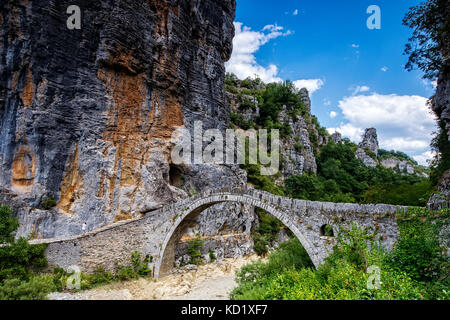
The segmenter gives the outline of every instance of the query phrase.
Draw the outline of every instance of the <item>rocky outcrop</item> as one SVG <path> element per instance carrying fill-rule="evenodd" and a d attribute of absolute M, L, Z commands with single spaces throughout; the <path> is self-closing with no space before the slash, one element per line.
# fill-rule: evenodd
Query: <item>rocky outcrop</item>
<path fill-rule="evenodd" d="M 342 137 L 341 133 L 337 132 L 336 132 L 331 135 L 331 137 L 332 141 L 336 144 L 341 143 L 342 141 Z"/>
<path fill-rule="evenodd" d="M 428 208 L 435 210 L 446 209 L 450 209 L 450 170 L 447 170 L 442 177 L 439 182 L 435 193 L 431 197 L 428 203 Z"/>
<path fill-rule="evenodd" d="M 195 120 L 202 120 L 204 130 L 211 128 L 225 129 L 229 122 L 229 111 L 224 105 L 224 62 L 229 59 L 232 49 L 235 0 L 151 1 L 86 1 L 80 6 L 82 19 L 81 30 L 69 30 L 66 26 L 68 1 L 27 0 L 0 2 L 0 186 L 3 190 L 0 199 L 15 206 L 21 223 L 18 235 L 34 233 L 36 237 L 53 237 L 80 234 L 80 221 L 86 221 L 90 230 L 117 221 L 136 217 L 188 196 L 192 192 L 200 192 L 209 188 L 245 184 L 246 176 L 239 168 L 230 166 L 172 165 L 169 153 L 175 142 L 171 134 L 182 125 L 191 130 Z M 231 208 L 230 218 L 226 218 L 225 205 L 209 209 L 198 222 L 199 229 L 211 234 L 226 224 L 240 232 L 251 218 L 249 209 Z M 47 197 L 54 198 L 58 205 L 51 210 L 43 210 L 39 203 Z M 240 212 L 244 218 L 233 220 Z"/>
<path fill-rule="evenodd" d="M 401 173 L 410 174 L 410 175 L 415 173 L 415 169 L 413 165 L 407 161 L 405 160 L 399 160 L 398 158 L 394 157 L 390 157 L 380 161 L 380 164 L 385 167 L 388 168 L 399 171 Z"/>
<path fill-rule="evenodd" d="M 310 132 L 314 129 L 317 138 L 319 135 L 315 127 L 311 124 L 305 121 L 304 117 L 298 116 L 294 119 L 288 114 L 287 107 L 285 105 L 279 115 L 281 124 L 288 124 L 291 129 L 292 134 L 289 137 L 282 139 L 280 147 L 280 154 L 283 156 L 284 160 L 282 167 L 282 174 L 284 178 L 297 174 L 301 175 L 304 173 L 317 173 L 317 168 L 314 146 L 311 141 Z M 307 100 L 304 95 L 302 95 L 303 101 L 308 111 L 311 109 L 311 104 L 308 96 Z M 304 89 L 302 92 L 304 93 L 306 89 Z"/>
<path fill-rule="evenodd" d="M 375 128 L 369 128 L 367 129 L 366 129 L 362 139 L 362 141 L 359 145 L 359 147 L 363 149 L 367 149 L 371 152 L 375 154 L 377 157 L 379 148 L 377 132 Z"/>
<path fill-rule="evenodd" d="M 280 153 L 283 157 L 281 171 L 282 175 L 278 182 L 282 183 L 285 178 L 296 174 L 301 175 L 304 173 L 317 173 L 317 167 L 315 153 L 318 152 L 319 145 L 326 145 L 329 140 L 329 136 L 324 136 L 320 135 L 314 123 L 305 119 L 311 119 L 311 102 L 307 88 L 301 88 L 298 93 L 299 93 L 307 114 L 305 117 L 298 115 L 294 117 L 290 114 L 288 106 L 284 105 L 278 116 L 278 118 L 281 124 L 286 124 L 290 127 L 291 134 L 286 137 L 282 137 L 280 147 Z M 258 120 L 260 110 L 257 98 L 247 94 L 227 92 L 225 100 L 231 111 L 241 115 L 244 120 L 254 124 Z M 243 106 L 242 101 L 251 101 L 251 107 L 247 106 Z M 312 134 L 317 141 L 315 145 L 312 141 Z M 239 90 L 243 88 L 236 88 Z"/>
<path fill-rule="evenodd" d="M 357 158 L 363 162 L 365 166 L 370 167 L 376 167 L 378 163 L 376 159 L 374 159 L 367 154 L 364 149 L 358 148 L 355 153 L 356 157 Z"/>

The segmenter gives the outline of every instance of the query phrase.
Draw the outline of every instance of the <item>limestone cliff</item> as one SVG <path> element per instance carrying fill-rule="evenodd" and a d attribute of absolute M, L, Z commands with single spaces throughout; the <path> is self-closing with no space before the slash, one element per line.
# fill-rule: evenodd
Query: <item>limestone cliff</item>
<path fill-rule="evenodd" d="M 69 30 L 66 25 L 68 1 L 24 0 L 20 1 L 1 1 L 0 6 L 0 185 L 1 191 L 0 200 L 16 206 L 21 225 L 18 233 L 23 236 L 33 231 L 37 237 L 53 237 L 80 233 L 80 221 L 87 221 L 90 230 L 118 220 L 135 217 L 187 196 L 188 192 L 245 183 L 246 176 L 237 167 L 203 166 L 175 166 L 171 164 L 170 152 L 175 142 L 171 139 L 173 131 L 182 126 L 192 128 L 195 119 L 203 121 L 203 127 L 224 129 L 229 123 L 229 111 L 224 106 L 224 62 L 228 60 L 232 51 L 233 25 L 236 4 L 234 0 L 194 0 L 190 1 L 158 0 L 136 1 L 78 1 L 82 18 L 80 30 Z M 211 224 L 211 213 L 224 208 L 212 209 L 203 216 L 209 233 L 213 233 L 234 218 L 222 215 Z M 57 205 L 52 211 L 42 210 L 41 201 L 46 198 L 55 198 Z M 242 229 L 248 216 L 227 225 Z M 234 209 L 237 216 L 241 211 L 240 207 Z"/>
<path fill-rule="evenodd" d="M 317 123 L 311 120 L 315 117 L 311 114 L 311 101 L 307 89 L 303 88 L 298 91 L 305 109 L 305 115 L 296 115 L 294 118 L 288 105 L 283 105 L 278 115 L 278 119 L 281 125 L 286 125 L 289 129 L 289 134 L 281 137 L 280 145 L 281 163 L 281 175 L 277 182 L 281 185 L 285 178 L 294 175 L 301 175 L 305 173 L 317 173 L 316 155 L 320 150 L 320 146 L 328 143 L 329 139 L 329 135 L 320 134 L 318 130 Z M 231 90 L 228 86 L 225 103 L 234 114 L 241 115 L 244 123 L 243 129 L 249 129 L 245 126 L 246 122 L 254 126 L 260 114 L 259 102 L 253 93 L 245 94 L 249 91 L 244 87 L 242 81 L 236 81 L 235 86 Z M 263 89 L 265 84 L 261 83 L 256 91 Z"/>

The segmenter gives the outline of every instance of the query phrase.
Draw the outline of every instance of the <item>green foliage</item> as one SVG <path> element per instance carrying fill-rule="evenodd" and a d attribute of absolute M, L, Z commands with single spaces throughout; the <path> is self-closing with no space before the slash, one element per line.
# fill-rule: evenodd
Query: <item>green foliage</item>
<path fill-rule="evenodd" d="M 273 240 L 274 241 L 277 235 L 280 231 L 282 227 L 282 223 L 277 219 L 268 213 L 264 210 L 259 208 L 255 208 L 255 212 L 257 215 L 259 223 L 257 229 L 252 231 L 252 238 L 254 242 L 254 251 L 260 256 L 266 255 L 269 249 L 269 246 Z"/>
<path fill-rule="evenodd" d="M 7 206 L 3 205 L 0 205 L 0 244 L 7 243 L 11 243 L 14 241 L 14 237 L 13 232 L 17 229 L 19 225 L 17 217 L 13 217 L 13 212 L 11 208 Z"/>
<path fill-rule="evenodd" d="M 294 120 L 298 114 L 303 116 L 308 113 L 308 112 L 302 101 L 301 95 L 297 90 L 292 82 L 287 81 L 282 83 L 271 83 L 266 86 L 261 95 L 263 103 L 260 106 L 260 115 L 257 121 L 259 125 L 266 129 L 277 129 L 281 130 L 281 136 L 283 137 L 291 135 L 290 127 L 281 124 L 279 120 L 279 114 L 285 104 L 287 108 L 287 111 Z"/>
<path fill-rule="evenodd" d="M 210 249 L 208 252 L 209 256 L 210 262 L 212 262 L 216 261 L 217 258 L 213 250 Z"/>
<path fill-rule="evenodd" d="M 398 159 L 402 161 L 406 161 L 416 166 L 418 165 L 417 161 L 416 161 L 410 157 L 405 153 L 400 151 L 396 151 L 394 150 L 388 151 L 383 149 L 379 149 L 378 152 L 378 159 L 381 160 L 393 157 Z"/>
<path fill-rule="evenodd" d="M 303 150 L 303 145 L 301 143 L 297 142 L 294 144 L 294 148 L 297 152 L 301 153 Z"/>
<path fill-rule="evenodd" d="M 448 18 L 450 14 L 450 5 L 448 0 L 429 0 L 409 9 L 403 20 L 403 25 L 407 26 L 413 29 L 413 33 L 405 49 L 405 54 L 409 56 L 408 62 L 405 67 L 409 71 L 413 70 L 415 66 L 424 72 L 424 78 L 432 79 L 436 79 L 438 74 L 449 63 L 445 61 L 450 49 L 450 21 Z"/>
<path fill-rule="evenodd" d="M 12 210 L 6 206 L 0 206 L 0 242 L 6 243 L 4 246 L 0 247 L 0 282 L 10 278 L 28 279 L 31 275 L 31 271 L 45 267 L 47 263 L 45 257 L 44 252 L 47 245 L 30 245 L 26 238 L 21 238 L 16 241 L 14 241 L 12 234 L 19 226 L 17 219 L 12 216 Z"/>
<path fill-rule="evenodd" d="M 47 197 L 41 202 L 41 206 L 46 210 L 49 210 L 57 205 L 56 201 L 52 198 L 54 197 Z"/>
<path fill-rule="evenodd" d="M 202 240 L 201 236 L 197 235 L 195 238 L 189 241 L 189 246 L 187 252 L 187 253 L 190 257 L 190 263 L 198 265 L 202 262 L 203 258 L 202 259 L 201 249 L 204 245 L 204 240 Z"/>
<path fill-rule="evenodd" d="M 365 203 L 387 203 L 397 205 L 402 205 L 407 204 L 413 206 L 425 206 L 431 194 L 432 190 L 430 181 L 423 181 L 411 185 L 411 184 L 404 183 L 399 185 L 378 185 L 369 187 L 364 194 L 363 201 Z"/>
<path fill-rule="evenodd" d="M 0 247 L 0 281 L 10 278 L 15 278 L 26 279 L 30 277 L 33 270 L 36 271 L 46 266 L 47 262 L 44 253 L 46 248 L 46 244 L 40 245 L 30 245 L 25 238 L 19 238 L 16 242 Z"/>
<path fill-rule="evenodd" d="M 230 115 L 230 119 L 231 123 L 245 130 L 251 129 L 253 127 L 253 123 L 250 121 L 245 120 L 242 114 L 231 112 Z"/>
<path fill-rule="evenodd" d="M 53 281 L 53 277 L 50 275 L 36 275 L 27 280 L 22 280 L 17 278 L 5 280 L 1 286 L 0 284 L 0 300 L 45 300 L 47 294 L 56 290 L 56 287 Z"/>
<path fill-rule="evenodd" d="M 285 180 L 286 192 L 292 197 L 302 199 L 318 201 L 374 203 L 383 203 L 403 205 L 424 205 L 429 197 L 432 188 L 427 179 L 412 175 L 402 175 L 390 169 L 379 166 L 372 168 L 368 168 L 359 160 L 355 156 L 356 145 L 347 140 L 340 144 L 330 143 L 322 147 L 317 159 L 318 170 L 317 175 L 294 175 Z"/>
<path fill-rule="evenodd" d="M 401 236 L 395 246 L 395 249 L 389 259 L 391 266 L 408 273 L 413 278 L 420 281 L 430 281 L 441 273 L 439 269 L 441 262 L 441 249 L 433 225 L 417 220 L 412 221 L 404 221 L 398 224 Z"/>
<path fill-rule="evenodd" d="M 333 252 L 317 270 L 312 270 L 312 262 L 306 263 L 305 257 L 306 252 L 300 255 L 293 255 L 289 254 L 299 249 L 291 246 L 296 241 L 299 247 L 298 240 L 291 240 L 290 244 L 271 254 L 268 263 L 257 262 L 243 267 L 237 274 L 238 287 L 231 292 L 231 299 L 248 300 L 377 300 L 421 299 L 420 286 L 405 273 L 392 269 L 383 264 L 386 253 L 373 241 L 374 235 L 354 224 L 350 230 L 342 229 L 336 245 Z M 381 289 L 368 289 L 367 284 L 370 276 L 366 268 L 370 265 L 377 265 L 381 270 Z M 277 255 L 281 255 L 281 259 L 272 258 Z M 293 256 L 292 260 L 286 259 L 286 256 Z M 371 242 L 370 247 L 367 242 Z"/>

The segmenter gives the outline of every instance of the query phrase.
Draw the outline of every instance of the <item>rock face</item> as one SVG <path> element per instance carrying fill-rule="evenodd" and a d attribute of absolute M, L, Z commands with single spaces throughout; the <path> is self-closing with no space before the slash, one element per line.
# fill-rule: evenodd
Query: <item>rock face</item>
<path fill-rule="evenodd" d="M 375 128 L 369 128 L 365 130 L 362 141 L 359 145 L 359 147 L 363 149 L 367 149 L 372 152 L 376 155 L 378 155 L 378 151 L 379 147 L 378 141 L 377 132 Z"/>
<path fill-rule="evenodd" d="M 441 72 L 438 78 L 436 92 L 432 99 L 431 104 L 432 109 L 437 116 L 439 120 L 443 120 L 449 138 L 450 140 L 450 62 L 447 57 L 446 65 Z M 448 53 L 446 56 L 448 57 Z"/>
<path fill-rule="evenodd" d="M 341 133 L 337 132 L 336 132 L 331 135 L 331 137 L 332 141 L 336 144 L 341 143 L 342 141 L 342 137 Z"/>
<path fill-rule="evenodd" d="M 280 150 L 283 160 L 281 171 L 282 175 L 278 182 L 281 183 L 283 179 L 296 174 L 301 175 L 304 173 L 317 173 L 317 167 L 315 154 L 319 145 L 326 145 L 330 137 L 320 135 L 314 123 L 306 121 L 304 117 L 297 115 L 295 119 L 289 114 L 288 106 L 284 105 L 278 116 L 279 120 L 281 124 L 286 124 L 290 127 L 291 133 L 288 138 L 281 138 Z M 237 93 L 227 92 L 226 97 L 225 104 L 229 106 L 230 110 L 243 116 L 244 120 L 255 123 L 259 115 L 259 111 L 258 100 L 253 96 L 239 93 L 243 97 L 239 98 Z M 302 88 L 299 91 L 303 105 L 304 105 L 309 119 L 311 116 L 311 102 L 307 88 Z M 246 100 L 252 102 L 252 107 L 243 107 L 239 100 Z M 317 141 L 314 146 L 312 134 Z"/>
<path fill-rule="evenodd" d="M 292 175 L 296 174 L 300 175 L 304 173 L 317 173 L 317 168 L 314 146 L 311 140 L 311 132 L 313 132 L 317 138 L 319 135 L 313 124 L 307 123 L 303 117 L 297 115 L 297 119 L 293 119 L 288 113 L 285 105 L 279 116 L 281 124 L 288 124 L 291 129 L 292 134 L 287 138 L 281 141 L 280 150 L 280 154 L 283 155 L 284 159 L 282 170 L 283 177 L 286 178 Z M 301 90 L 303 101 L 309 113 L 311 109 L 311 103 L 306 89 Z"/>
<path fill-rule="evenodd" d="M 363 162 L 365 166 L 370 167 L 376 167 L 378 163 L 375 159 L 371 158 L 363 149 L 359 148 L 356 151 L 356 157 Z"/>
<path fill-rule="evenodd" d="M 8 201 L 16 207 L 21 224 L 19 236 L 34 232 L 37 237 L 53 237 L 80 234 L 80 221 L 86 221 L 90 230 L 120 220 L 136 217 L 188 196 L 190 192 L 200 192 L 206 189 L 246 183 L 246 175 L 238 167 L 192 165 L 176 166 L 171 163 L 170 152 L 175 142 L 172 138 L 173 131 L 182 126 L 192 129 L 195 120 L 202 120 L 204 130 L 211 128 L 225 129 L 229 122 L 229 112 L 224 105 L 224 62 L 230 58 L 234 33 L 233 23 L 236 4 L 234 0 L 199 0 L 187 1 L 151 0 L 143 2 L 133 1 L 82 1 L 80 5 L 82 21 L 80 30 L 69 30 L 66 26 L 68 1 L 26 0 L 0 2 L 0 173 L 1 201 Z M 227 224 L 229 229 L 242 231 L 251 217 L 248 208 L 242 211 L 242 219 L 233 220 L 242 208 L 232 207 L 230 217 L 225 217 L 228 204 L 209 209 L 199 220 L 199 229 L 211 234 Z M 50 211 L 40 209 L 40 203 L 46 197 L 54 198 L 58 205 Z"/>
<path fill-rule="evenodd" d="M 434 210 L 438 210 L 446 208 L 450 208 L 450 170 L 447 170 L 443 176 L 438 184 L 436 192 L 432 195 L 428 203 L 429 208 Z"/>

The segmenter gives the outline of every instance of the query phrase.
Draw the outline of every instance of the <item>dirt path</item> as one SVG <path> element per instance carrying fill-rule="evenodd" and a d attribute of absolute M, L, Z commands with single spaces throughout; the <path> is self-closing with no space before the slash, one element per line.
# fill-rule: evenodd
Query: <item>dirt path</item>
<path fill-rule="evenodd" d="M 256 255 L 238 259 L 229 259 L 211 264 L 199 266 L 197 270 L 186 271 L 182 270 L 176 273 L 158 280 L 148 279 L 141 279 L 130 281 L 110 284 L 105 286 L 94 289 L 76 293 L 51 293 L 48 297 L 53 300 L 227 300 L 231 291 L 236 287 L 235 279 L 235 271 L 239 270 L 242 266 L 248 263 L 259 259 Z"/>

